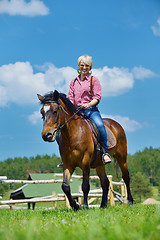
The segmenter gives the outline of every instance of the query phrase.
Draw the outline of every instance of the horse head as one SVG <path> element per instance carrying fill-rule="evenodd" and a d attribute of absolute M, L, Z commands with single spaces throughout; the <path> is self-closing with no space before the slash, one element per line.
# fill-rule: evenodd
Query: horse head
<path fill-rule="evenodd" d="M 55 141 L 57 132 L 59 130 L 58 128 L 60 127 L 61 109 L 61 105 L 59 99 L 59 92 L 55 90 L 56 91 L 48 93 L 43 96 L 42 96 L 39 94 L 37 94 L 38 98 L 43 106 L 42 107 L 40 111 L 42 116 L 43 122 L 43 129 L 41 134 L 44 141 L 51 142 Z"/>

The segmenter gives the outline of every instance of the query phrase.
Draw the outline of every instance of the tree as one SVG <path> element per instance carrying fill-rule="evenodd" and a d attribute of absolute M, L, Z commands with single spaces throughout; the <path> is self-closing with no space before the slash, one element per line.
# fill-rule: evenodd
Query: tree
<path fill-rule="evenodd" d="M 141 202 L 143 198 L 146 198 L 150 196 L 151 194 L 151 187 L 150 182 L 148 178 L 144 173 L 138 172 L 132 177 L 131 182 L 131 187 L 132 195 L 133 195 L 136 202 Z"/>

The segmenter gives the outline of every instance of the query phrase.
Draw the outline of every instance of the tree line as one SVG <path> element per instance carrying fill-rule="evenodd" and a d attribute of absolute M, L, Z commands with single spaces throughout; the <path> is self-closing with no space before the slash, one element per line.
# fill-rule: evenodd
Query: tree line
<path fill-rule="evenodd" d="M 152 188 L 150 187 L 157 187 L 158 189 L 159 194 L 160 192 L 160 149 L 154 149 L 152 147 L 148 148 L 145 148 L 142 152 L 140 151 L 138 152 L 133 155 L 128 155 L 128 163 L 131 179 L 131 189 L 134 194 L 134 196 L 136 200 L 141 201 L 144 197 L 148 197 L 151 196 L 151 192 Z"/>
<path fill-rule="evenodd" d="M 60 158 L 53 155 L 52 156 L 46 155 L 42 156 L 38 155 L 36 157 L 26 158 L 27 157 L 20 158 L 22 157 L 11 159 L 13 158 L 9 158 L 0 163 L 0 176 L 7 176 L 7 179 L 14 179 L 18 180 L 20 179 L 24 180 L 28 179 L 29 173 L 51 173 L 56 172 L 58 173 L 63 171 L 57 167 L 61 160 Z M 22 185 L 19 184 L 0 184 L 0 196 L 2 196 L 7 191 L 16 189 Z"/>
<path fill-rule="evenodd" d="M 152 186 L 156 186 L 160 193 L 160 149 L 153 149 L 152 147 L 146 148 L 142 151 L 137 152 L 133 155 L 127 155 L 127 161 L 131 179 L 131 188 L 133 196 L 137 202 L 141 200 L 150 196 L 151 192 Z M 61 159 L 55 155 L 50 156 L 46 155 L 42 156 L 38 155 L 36 157 L 26 158 L 27 157 L 21 158 L 9 158 L 2 162 L 0 162 L 0 176 L 7 176 L 8 179 L 27 179 L 29 173 L 49 173 L 58 172 L 56 173 L 62 172 L 62 168 L 57 168 L 57 166 L 61 161 Z M 111 164 L 106 165 L 106 173 L 113 176 L 113 181 L 119 181 L 121 178 L 121 173 L 119 170 L 119 175 L 117 175 L 117 166 L 113 160 Z M 17 184 L 0 184 L 0 194 L 1 196 L 6 192 L 15 189 L 19 187 Z M 75 171 L 76 174 L 82 174 L 81 170 L 78 167 Z M 91 176 L 96 174 L 95 170 L 91 170 Z M 99 182 L 95 181 L 95 183 L 98 187 Z"/>

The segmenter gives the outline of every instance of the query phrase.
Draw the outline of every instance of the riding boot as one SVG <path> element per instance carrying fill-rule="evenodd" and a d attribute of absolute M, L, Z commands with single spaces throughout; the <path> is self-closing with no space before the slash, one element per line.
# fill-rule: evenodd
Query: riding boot
<path fill-rule="evenodd" d="M 57 165 L 58 168 L 62 168 L 63 166 L 63 162 Z"/>
<path fill-rule="evenodd" d="M 102 160 L 104 164 L 111 163 L 111 157 L 108 153 L 104 153 L 102 156 Z"/>

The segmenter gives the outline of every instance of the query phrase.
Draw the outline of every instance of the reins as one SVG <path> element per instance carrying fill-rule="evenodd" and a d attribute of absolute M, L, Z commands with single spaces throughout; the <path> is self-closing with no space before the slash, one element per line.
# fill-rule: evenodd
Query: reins
<path fill-rule="evenodd" d="M 57 103 L 59 106 L 59 122 L 57 127 L 53 133 L 53 135 L 57 132 L 61 130 L 67 123 L 73 119 L 76 114 L 78 114 L 78 113 L 83 107 L 82 106 L 78 107 L 76 112 L 66 121 L 65 120 L 64 124 L 61 125 L 60 116 L 60 111 L 64 112 L 69 115 L 66 111 L 62 106 L 58 100 L 58 102 L 54 101 L 50 101 L 50 104 L 52 102 L 53 103 Z"/>
<path fill-rule="evenodd" d="M 80 108 L 79 106 L 77 110 L 67 121 L 66 120 L 64 124 L 59 127 L 59 129 L 57 128 L 59 130 L 63 128 L 68 122 L 72 120 L 77 113 L 83 108 L 81 105 Z M 59 106 L 62 108 L 63 108 L 61 105 Z M 66 112 L 65 109 L 64 111 Z M 67 112 L 67 114 L 68 114 L 68 113 Z M 59 118 L 60 120 L 60 117 Z"/>

